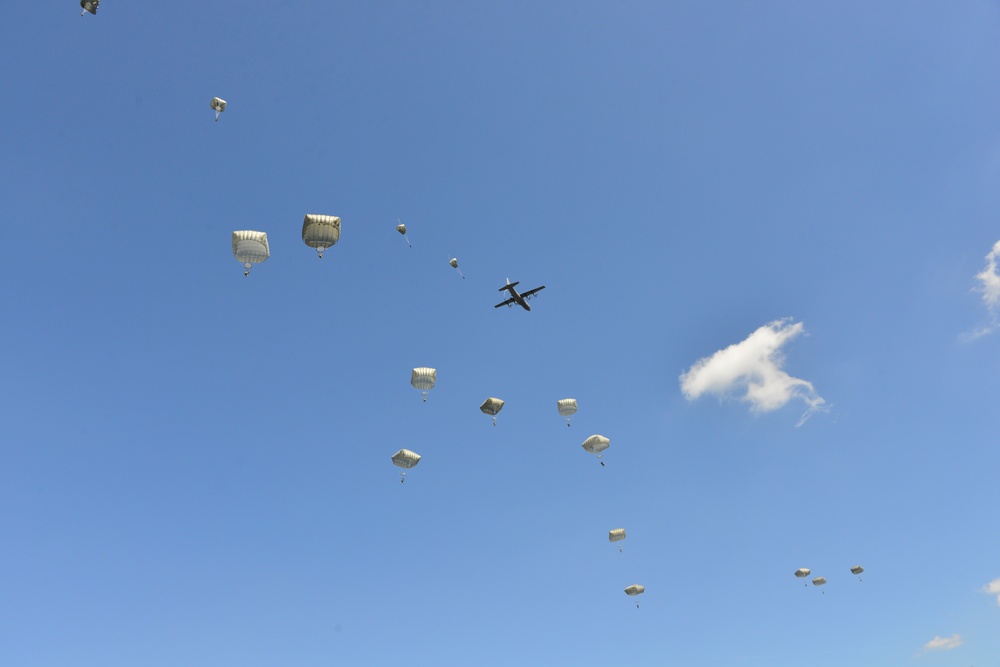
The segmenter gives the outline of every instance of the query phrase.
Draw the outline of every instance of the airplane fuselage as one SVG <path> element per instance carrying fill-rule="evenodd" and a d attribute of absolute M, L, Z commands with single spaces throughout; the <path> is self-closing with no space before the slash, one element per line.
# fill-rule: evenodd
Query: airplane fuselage
<path fill-rule="evenodd" d="M 530 311 L 530 306 L 513 287 L 510 287 L 508 291 L 516 304 L 519 305 L 527 311 Z"/>

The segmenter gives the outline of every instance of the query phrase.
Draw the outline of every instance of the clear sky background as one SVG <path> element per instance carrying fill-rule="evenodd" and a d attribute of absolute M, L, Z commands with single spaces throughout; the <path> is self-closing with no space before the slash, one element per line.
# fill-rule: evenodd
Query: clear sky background
<path fill-rule="evenodd" d="M 8 3 L 0 21 L 0 253 L 0 535 L 0 664 L 21 666 L 332 665 L 1000 665 L 1000 606 L 985 587 L 1000 577 L 1000 431 L 1000 334 L 976 278 L 1000 235 L 1000 6 L 995 2 L 365 2 L 104 1 L 95 17 L 69 1 Z M 722 367 L 713 393 L 686 397 L 679 376 L 773 322 L 803 332 L 747 364 L 794 391 L 767 411 L 755 406 Z M 320 261 L 299 239 L 305 213 L 340 215 L 343 237 Z M 245 277 L 229 246 L 233 229 L 266 230 L 272 257 Z M 548 287 L 525 311 L 493 308 L 505 278 Z M 413 366 L 437 367 L 438 383 L 425 404 L 408 382 Z M 389 456 L 403 446 L 424 456 L 402 486 Z M 603 469 L 580 445 L 594 432 L 611 438 Z M 477 406 L 490 395 L 507 401 L 495 428 Z M 565 396 L 580 402 L 570 429 L 555 409 Z M 801 566 L 830 581 L 820 590 L 791 576 Z M 216 95 L 230 104 L 217 124 L 208 101 Z M 606 533 L 621 526 L 628 532 L 620 554 Z M 623 594 L 633 582 L 647 586 L 640 599 Z M 822 409 L 795 426 L 817 397 Z M 414 248 L 394 229 L 402 218 Z M 447 265 L 457 255 L 467 279 Z"/>

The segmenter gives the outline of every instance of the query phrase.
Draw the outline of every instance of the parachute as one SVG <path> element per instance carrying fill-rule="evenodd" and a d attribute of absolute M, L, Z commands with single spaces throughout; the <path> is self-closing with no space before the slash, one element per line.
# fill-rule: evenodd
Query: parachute
<path fill-rule="evenodd" d="M 217 122 L 221 113 L 226 109 L 227 102 L 218 97 L 213 97 L 210 103 L 211 108 L 216 111 L 216 115 L 215 120 Z"/>
<path fill-rule="evenodd" d="M 340 237 L 341 229 L 341 222 L 340 217 L 314 214 L 306 214 L 304 220 L 302 230 L 302 240 L 308 246 L 317 250 L 321 259 L 325 250 L 336 244 Z"/>
<path fill-rule="evenodd" d="M 394 465 L 405 470 L 401 474 L 401 483 L 405 483 L 406 470 L 410 469 L 416 466 L 421 459 L 420 455 L 412 451 L 405 449 L 399 449 L 391 458 Z"/>
<path fill-rule="evenodd" d="M 84 12 L 81 12 L 81 16 L 84 16 L 86 12 L 90 12 L 91 14 L 96 15 L 100 0 L 81 0 L 80 3 L 81 8 L 83 8 Z"/>
<path fill-rule="evenodd" d="M 496 416 L 502 409 L 504 405 L 504 400 L 497 398 L 491 397 L 486 399 L 480 407 L 481 412 L 492 416 L 493 425 L 496 426 Z"/>
<path fill-rule="evenodd" d="M 860 565 L 857 565 L 850 568 L 851 573 L 855 575 L 860 575 L 864 572 L 864 568 Z M 859 581 L 863 580 L 859 576 Z"/>
<path fill-rule="evenodd" d="M 262 263 L 270 256 L 266 232 L 244 230 L 232 232 L 232 247 L 233 253 L 237 260 L 243 263 L 247 277 L 253 264 Z"/>
<path fill-rule="evenodd" d="M 626 532 L 624 528 L 619 528 L 617 529 L 613 529 L 609 531 L 609 541 L 613 543 L 621 541 L 626 538 Z M 622 548 L 619 544 L 619 552 L 622 552 Z"/>
<path fill-rule="evenodd" d="M 808 568 L 798 568 L 793 574 L 798 578 L 804 578 L 808 576 L 812 571 Z M 803 585 L 808 586 L 808 583 Z"/>
<path fill-rule="evenodd" d="M 412 370 L 411 381 L 411 385 L 420 391 L 424 402 L 426 402 L 428 393 L 436 385 L 436 368 L 419 367 Z"/>
<path fill-rule="evenodd" d="M 827 580 L 823 577 L 817 577 L 813 579 L 812 580 L 813 585 L 818 587 L 826 584 Z M 824 593 L 825 595 L 825 590 Z"/>
<path fill-rule="evenodd" d="M 643 585 L 635 584 L 625 587 L 624 591 L 628 596 L 632 597 L 637 596 L 643 594 L 645 589 Z M 637 603 L 637 609 L 639 606 Z"/>
<path fill-rule="evenodd" d="M 582 444 L 583 449 L 590 453 L 596 454 L 599 459 L 603 456 L 602 452 L 608 448 L 610 443 L 610 440 L 604 436 L 595 434 L 586 439 Z M 602 468 L 605 462 L 601 461 Z"/>
<path fill-rule="evenodd" d="M 459 268 L 459 264 L 457 258 L 452 257 L 449 261 L 449 265 L 456 269 L 463 279 L 465 279 L 465 276 Z"/>
<path fill-rule="evenodd" d="M 577 403 L 576 399 L 570 398 L 558 400 L 557 405 L 559 414 L 566 418 L 568 428 L 570 425 L 570 419 L 577 411 Z"/>
<path fill-rule="evenodd" d="M 407 242 L 409 247 L 412 248 L 412 245 L 408 239 L 406 226 L 398 219 L 397 222 L 399 223 L 396 228 L 396 231 L 400 233 L 404 238 Z"/>

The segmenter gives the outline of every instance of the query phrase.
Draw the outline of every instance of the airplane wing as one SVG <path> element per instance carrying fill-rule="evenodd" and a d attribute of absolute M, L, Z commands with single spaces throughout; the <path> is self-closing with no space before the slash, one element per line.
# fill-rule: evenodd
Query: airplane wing
<path fill-rule="evenodd" d="M 543 286 L 538 287 L 528 291 L 521 294 L 521 296 L 527 300 L 533 297 L 539 292 L 545 288 L 544 284 Z"/>
<path fill-rule="evenodd" d="M 515 302 L 515 299 L 511 298 L 510 298 L 501 303 L 496 305 L 495 308 L 498 308 L 506 305 L 509 306 Z"/>

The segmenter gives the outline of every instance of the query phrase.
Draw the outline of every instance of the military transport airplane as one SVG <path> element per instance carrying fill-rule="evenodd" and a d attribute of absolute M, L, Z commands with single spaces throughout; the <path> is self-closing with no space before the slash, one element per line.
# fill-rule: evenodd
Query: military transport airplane
<path fill-rule="evenodd" d="M 521 294 L 516 291 L 515 286 L 519 284 L 519 280 L 511 283 L 508 277 L 506 286 L 501 287 L 498 291 L 509 291 L 510 298 L 495 306 L 495 309 L 505 305 L 510 307 L 515 303 L 530 312 L 530 307 L 527 302 L 545 287 L 544 285 L 533 289 Z"/>

